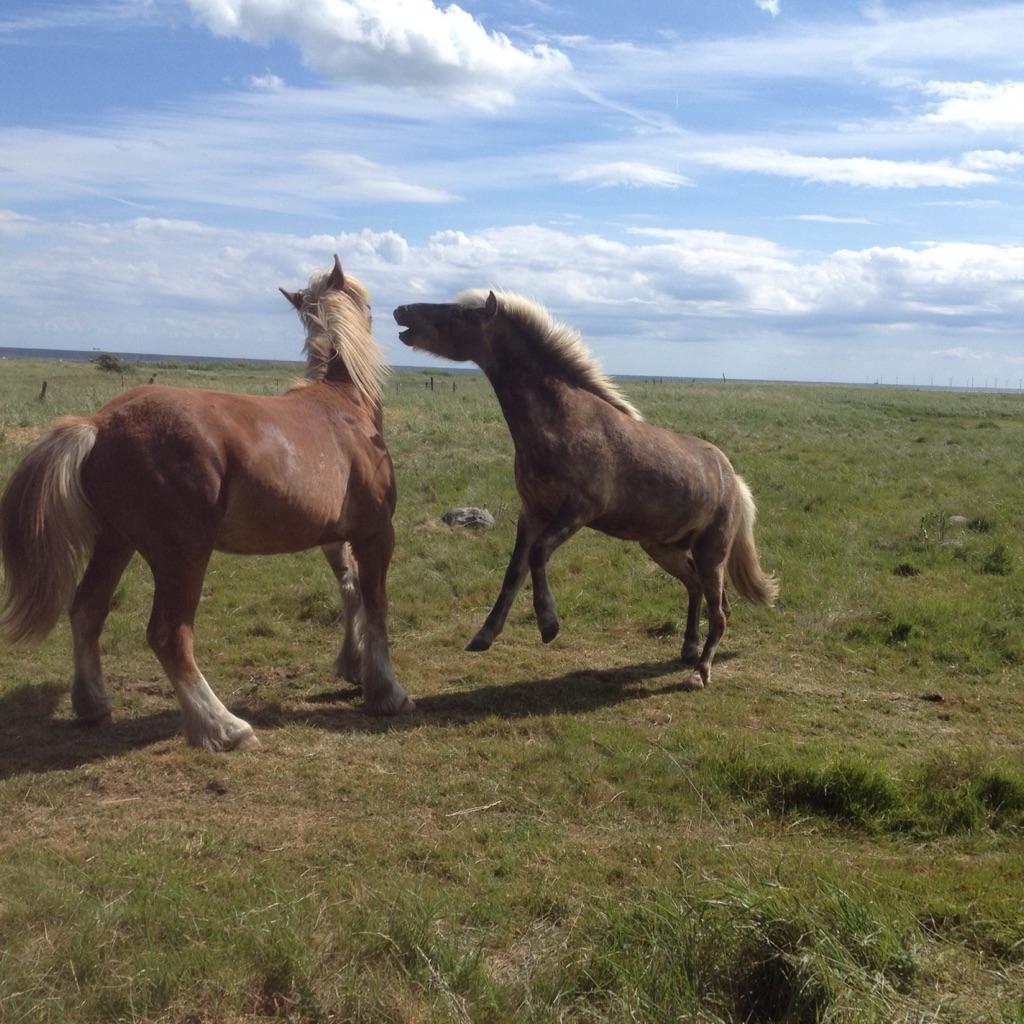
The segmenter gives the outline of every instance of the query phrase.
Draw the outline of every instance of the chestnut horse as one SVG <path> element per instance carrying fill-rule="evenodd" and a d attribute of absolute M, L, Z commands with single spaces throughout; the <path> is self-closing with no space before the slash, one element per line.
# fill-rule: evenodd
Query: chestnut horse
<path fill-rule="evenodd" d="M 702 439 L 651 426 L 598 368 L 573 328 L 555 323 L 544 308 L 515 294 L 471 291 L 458 296 L 454 304 L 406 304 L 393 311 L 404 344 L 452 360 L 477 362 L 492 384 L 514 441 L 516 483 L 522 502 L 515 545 L 498 600 L 466 650 L 485 651 L 501 631 L 514 598 L 530 569 L 536 619 L 544 642 L 552 641 L 559 629 L 555 603 L 547 582 L 546 565 L 553 551 L 585 525 L 620 539 L 637 541 L 657 564 L 682 582 L 689 596 L 681 659 L 692 667 L 685 684 L 696 689 L 709 683 L 712 663 L 731 611 L 723 587 L 726 570 L 740 595 L 756 603 L 772 604 L 778 592 L 775 580 L 762 572 L 754 542 L 755 506 L 749 489 L 720 450 Z M 701 651 L 699 630 L 702 598 L 707 601 L 708 633 Z"/>
<path fill-rule="evenodd" d="M 71 704 L 82 721 L 109 722 L 111 706 L 101 669 L 99 639 L 119 579 L 136 550 L 150 566 L 156 587 L 146 637 L 177 694 L 188 743 L 216 751 L 256 745 L 252 726 L 226 709 L 198 669 L 193 653 L 193 625 L 208 562 L 214 550 L 240 554 L 271 554 L 323 547 L 340 586 L 346 629 L 334 670 L 360 685 L 369 711 L 394 714 L 414 706 L 392 675 L 386 629 L 386 576 L 393 549 L 392 517 L 396 498 L 392 464 L 381 435 L 383 360 L 372 334 L 368 292 L 356 279 L 345 276 L 336 255 L 333 270 L 313 277 L 305 290 L 284 294 L 297 309 L 306 331 L 306 379 L 281 396 L 257 396 L 150 385 L 125 391 L 91 416 L 60 419 L 18 465 L 0 501 L 0 552 L 6 565 L 0 624 L 11 639 L 38 641 L 70 610 L 74 666 Z"/>

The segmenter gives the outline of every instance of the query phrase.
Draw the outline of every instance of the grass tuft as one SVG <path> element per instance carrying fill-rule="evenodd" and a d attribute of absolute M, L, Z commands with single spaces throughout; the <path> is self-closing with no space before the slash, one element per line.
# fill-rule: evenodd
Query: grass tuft
<path fill-rule="evenodd" d="M 709 894 L 653 895 L 647 900 L 625 904 L 604 903 L 587 924 L 587 933 L 593 936 L 591 951 L 580 966 L 575 987 L 562 995 L 563 1002 L 599 1003 L 612 1021 L 641 1019 L 666 1024 L 697 1014 L 709 1020 L 806 1024 L 836 1018 L 835 1013 L 854 1000 L 865 1016 L 891 1009 L 897 993 L 907 990 L 919 975 L 922 940 L 916 924 L 886 910 L 864 893 L 821 882 L 811 900 L 801 900 L 779 883 L 744 884 Z"/>

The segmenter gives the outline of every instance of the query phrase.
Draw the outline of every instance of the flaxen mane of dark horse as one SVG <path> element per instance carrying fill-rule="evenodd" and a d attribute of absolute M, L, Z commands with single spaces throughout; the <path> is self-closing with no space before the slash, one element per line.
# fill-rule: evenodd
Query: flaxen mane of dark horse
<path fill-rule="evenodd" d="M 6 570 L 0 609 L 0 626 L 14 640 L 41 640 L 70 609 L 74 664 L 72 705 L 80 719 L 100 722 L 109 719 L 111 706 L 101 669 L 99 639 L 118 581 L 136 550 L 151 567 L 156 591 L 146 636 L 178 696 L 188 743 L 217 751 L 256 744 L 251 725 L 226 710 L 201 673 L 193 656 L 193 626 L 207 564 L 214 550 L 242 554 L 272 554 L 322 546 L 337 577 L 346 621 L 345 637 L 334 666 L 338 673 L 361 685 L 369 711 L 392 714 L 413 707 L 391 669 L 386 628 L 386 577 L 394 545 L 392 518 L 396 497 L 392 464 L 381 434 L 382 357 L 372 335 L 368 293 L 358 281 L 345 275 L 336 256 L 332 270 L 315 276 L 300 293 L 283 292 L 298 311 L 306 331 L 307 379 L 280 396 L 255 396 L 150 385 L 127 390 L 91 416 L 63 418 L 41 438 L 16 469 L 0 501 L 0 549 Z"/>
<path fill-rule="evenodd" d="M 721 450 L 703 440 L 649 425 L 594 363 L 574 330 L 554 322 L 544 308 L 515 294 L 474 291 L 461 294 L 453 304 L 406 304 L 393 311 L 405 344 L 452 360 L 476 362 L 492 383 L 515 445 L 515 479 L 522 502 L 514 548 L 496 604 L 466 649 L 486 651 L 503 628 L 510 606 L 529 569 L 537 623 L 545 643 L 559 632 L 555 603 L 547 583 L 546 566 L 552 552 L 585 525 L 618 538 L 639 542 L 654 561 L 682 582 L 690 597 L 681 655 L 684 663 L 693 667 L 686 684 L 698 688 L 709 682 L 712 662 L 731 613 L 723 585 L 726 571 L 739 594 L 756 603 L 771 604 L 777 595 L 777 583 L 762 571 L 754 543 L 755 506 L 750 491 Z M 702 651 L 698 643 L 702 598 L 707 603 L 708 633 Z"/>

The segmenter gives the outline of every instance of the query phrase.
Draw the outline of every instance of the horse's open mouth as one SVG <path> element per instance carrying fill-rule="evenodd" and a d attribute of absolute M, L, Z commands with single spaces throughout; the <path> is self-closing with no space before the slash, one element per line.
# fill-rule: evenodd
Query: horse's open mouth
<path fill-rule="evenodd" d="M 393 311 L 393 315 L 396 322 L 399 326 L 407 329 L 399 331 L 399 338 L 404 344 L 409 345 L 411 341 L 413 330 L 409 323 L 409 319 L 408 312 L 404 306 L 400 306 Z"/>

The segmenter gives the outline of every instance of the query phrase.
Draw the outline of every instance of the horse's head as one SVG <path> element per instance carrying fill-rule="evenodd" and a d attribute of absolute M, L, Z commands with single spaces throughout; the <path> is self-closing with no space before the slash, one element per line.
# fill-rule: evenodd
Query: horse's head
<path fill-rule="evenodd" d="M 394 317 L 399 326 L 407 328 L 398 335 L 403 344 L 455 361 L 479 361 L 485 353 L 489 330 L 498 310 L 497 298 L 492 290 L 483 305 L 471 305 L 456 303 L 439 304 L 419 303 L 400 306 L 394 310 Z"/>
<path fill-rule="evenodd" d="M 334 306 L 346 308 L 346 312 L 355 319 L 364 318 L 368 328 L 373 326 L 368 293 L 363 285 L 351 276 L 346 276 L 342 268 L 339 257 L 335 254 L 332 268 L 326 273 L 314 274 L 307 288 L 294 292 L 279 287 L 279 290 L 298 312 L 308 332 L 318 327 L 323 329 L 320 301 L 333 295 Z"/>
<path fill-rule="evenodd" d="M 343 272 L 339 258 L 335 254 L 333 266 L 327 273 L 314 274 L 306 288 L 296 292 L 279 289 L 297 311 L 306 331 L 307 379 L 345 380 L 349 379 L 368 397 L 379 403 L 386 365 L 372 334 L 372 319 L 369 292 L 357 279 Z"/>

